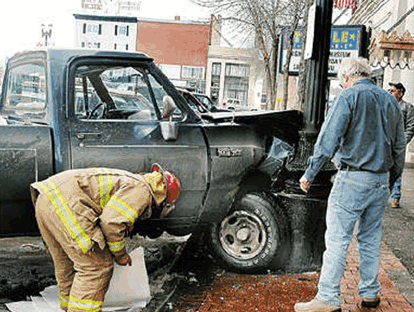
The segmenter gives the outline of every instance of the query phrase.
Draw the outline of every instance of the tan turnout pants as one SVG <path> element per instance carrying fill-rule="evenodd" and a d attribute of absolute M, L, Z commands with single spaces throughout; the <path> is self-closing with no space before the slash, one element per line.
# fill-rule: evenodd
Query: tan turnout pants
<path fill-rule="evenodd" d="M 102 251 L 97 244 L 89 251 L 85 254 L 81 250 L 74 248 L 74 243 L 72 238 L 64 231 L 64 227 L 48 198 L 47 195 L 40 194 L 36 202 L 36 217 L 41 235 L 53 258 L 55 269 L 55 273 L 58 285 L 61 309 L 70 312 L 101 311 L 105 294 L 108 289 L 114 266 L 112 257 L 107 247 Z"/>

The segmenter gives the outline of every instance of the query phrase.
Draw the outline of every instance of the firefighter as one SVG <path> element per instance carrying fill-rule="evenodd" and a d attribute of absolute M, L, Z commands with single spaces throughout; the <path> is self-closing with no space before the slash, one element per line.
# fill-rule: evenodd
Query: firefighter
<path fill-rule="evenodd" d="M 139 221 L 151 217 L 164 217 L 174 209 L 174 204 L 181 191 L 180 181 L 171 173 L 163 170 L 158 164 L 154 164 L 152 173 L 134 174 L 126 171 L 106 168 L 70 170 L 55 175 L 43 181 L 31 184 L 32 199 L 35 206 L 37 223 L 44 242 L 52 255 L 59 292 L 60 306 L 63 311 L 101 311 L 105 294 L 108 290 L 113 271 L 114 262 L 123 266 L 132 264 L 131 258 L 125 249 L 125 238 L 132 233 L 134 226 L 139 227 Z"/>

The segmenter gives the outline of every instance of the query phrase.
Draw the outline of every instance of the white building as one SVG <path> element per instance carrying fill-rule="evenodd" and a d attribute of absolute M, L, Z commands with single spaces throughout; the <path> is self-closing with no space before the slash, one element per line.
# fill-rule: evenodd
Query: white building
<path fill-rule="evenodd" d="M 136 51 L 137 29 L 137 17 L 121 16 L 93 15 L 83 14 L 74 14 L 75 20 L 75 48 L 81 48 L 107 50 L 132 51 Z"/>

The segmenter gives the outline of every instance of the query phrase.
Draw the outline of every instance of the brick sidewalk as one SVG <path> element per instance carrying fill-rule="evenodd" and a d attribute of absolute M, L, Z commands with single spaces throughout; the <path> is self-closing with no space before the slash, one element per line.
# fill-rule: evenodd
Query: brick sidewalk
<path fill-rule="evenodd" d="M 217 277 L 211 285 L 206 288 L 201 295 L 191 295 L 180 298 L 175 304 L 173 311 L 179 312 L 230 311 L 250 312 L 257 311 L 263 312 L 272 311 L 293 311 L 294 303 L 309 301 L 316 295 L 319 273 L 299 274 L 281 276 L 275 275 L 240 275 L 226 272 L 223 276 Z M 379 274 L 379 279 L 382 286 L 381 297 L 382 301 L 379 307 L 375 309 L 366 309 L 361 307 L 361 300 L 358 294 L 359 268 L 359 254 L 355 240 L 353 240 L 348 251 L 347 265 L 341 287 L 342 297 L 342 312 L 348 312 L 367 311 L 378 312 L 382 311 L 387 312 L 395 311 L 404 312 L 410 312 L 414 310 L 410 304 L 399 291 L 388 275 L 388 271 L 407 273 L 405 268 L 384 243 L 381 248 L 381 266 Z"/>

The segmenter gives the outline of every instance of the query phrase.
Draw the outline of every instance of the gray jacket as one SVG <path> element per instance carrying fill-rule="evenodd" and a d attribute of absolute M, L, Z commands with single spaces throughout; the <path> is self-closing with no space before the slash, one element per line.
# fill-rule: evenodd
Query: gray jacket
<path fill-rule="evenodd" d="M 399 104 L 403 114 L 404 126 L 404 133 L 406 140 L 406 145 L 410 142 L 414 135 L 414 106 L 408 102 L 402 99 L 399 102 Z"/>

